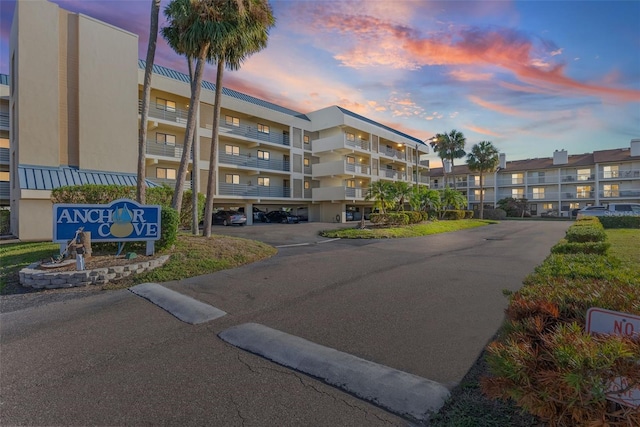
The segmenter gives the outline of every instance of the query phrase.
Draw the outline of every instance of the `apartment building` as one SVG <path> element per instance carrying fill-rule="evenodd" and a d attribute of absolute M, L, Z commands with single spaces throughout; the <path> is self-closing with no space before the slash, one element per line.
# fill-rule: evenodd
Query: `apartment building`
<path fill-rule="evenodd" d="M 16 2 L 10 49 L 11 78 L 1 77 L 11 85 L 1 87 L 9 93 L 8 102 L 3 101 L 1 113 L 8 109 L 9 150 L 9 191 L 12 233 L 24 240 L 51 239 L 52 227 L 50 194 L 52 189 L 64 185 L 92 183 L 136 184 L 139 113 L 145 62 L 138 61 L 137 36 L 81 14 L 70 13 L 47 1 Z M 373 202 L 364 200 L 371 181 L 384 180 L 429 184 L 428 161 L 419 158 L 428 152 L 428 146 L 419 139 L 337 106 L 302 113 L 226 88 L 222 95 L 218 150 L 215 165 L 215 207 L 272 210 L 290 210 L 294 213 L 304 212 L 311 221 L 340 222 L 363 215 Z M 146 177 L 150 182 L 174 186 L 182 152 L 190 99 L 189 78 L 184 74 L 155 64 L 152 80 L 151 101 L 146 148 Z M 204 81 L 197 116 L 196 137 L 201 148 L 190 164 L 188 188 L 198 181 L 196 190 L 204 194 L 210 164 L 213 106 L 215 85 Z"/>
<path fill-rule="evenodd" d="M 9 129 L 9 88 L 8 75 L 0 75 L 0 209 L 7 209 L 10 203 L 9 188 L 10 173 L 9 170 Z"/>
<path fill-rule="evenodd" d="M 631 202 L 640 203 L 640 139 L 631 139 L 629 147 L 595 151 L 587 154 L 569 155 L 566 150 L 556 150 L 551 157 L 511 161 L 506 161 L 505 155 L 501 153 L 499 171 L 484 176 L 484 200 L 485 207 L 494 207 L 498 200 L 509 197 L 527 199 L 533 216 L 545 215 L 564 217 L 570 216 L 572 210 L 592 205 L 599 205 L 616 202 Z M 472 172 L 465 164 L 453 168 L 453 173 L 448 173 L 447 184 L 453 188 L 455 174 L 455 188 L 461 191 L 467 196 L 470 209 L 477 209 L 480 202 L 480 185 L 478 172 Z M 435 168 L 430 171 L 431 188 L 441 188 L 445 186 L 443 168 Z"/>

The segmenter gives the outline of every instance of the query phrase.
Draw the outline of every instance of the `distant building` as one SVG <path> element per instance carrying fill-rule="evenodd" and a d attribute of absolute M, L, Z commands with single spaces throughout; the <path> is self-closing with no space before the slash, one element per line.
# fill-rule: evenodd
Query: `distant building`
<path fill-rule="evenodd" d="M 507 162 L 504 154 L 501 155 L 499 171 L 484 175 L 484 206 L 493 208 L 499 200 L 510 197 L 518 199 L 527 198 L 533 216 L 547 214 L 568 217 L 571 211 L 591 205 L 600 205 L 612 202 L 640 202 L 640 139 L 632 139 L 628 148 L 601 150 L 585 154 L 569 155 L 566 150 L 556 150 L 551 157 L 511 161 Z M 470 171 L 466 165 L 454 166 L 453 173 L 448 173 L 448 185 L 453 187 L 453 175 L 455 175 L 455 188 L 467 195 L 470 209 L 478 209 L 480 201 L 479 173 Z M 435 168 L 430 171 L 431 188 L 441 188 L 445 186 L 443 168 Z"/>
<path fill-rule="evenodd" d="M 16 5 L 10 43 L 10 76 L 1 76 L 0 129 L 0 182 L 9 187 L 12 233 L 23 240 L 48 240 L 52 234 L 50 191 L 58 186 L 90 183 L 136 184 L 139 110 L 145 62 L 138 60 L 137 36 L 81 14 L 70 13 L 47 1 L 18 1 Z M 332 106 L 304 114 L 225 88 L 223 92 L 219 143 L 216 161 L 215 208 L 273 209 L 305 213 L 311 221 L 340 222 L 358 218 L 371 210 L 374 202 L 365 200 L 366 190 L 372 181 L 383 180 L 428 184 L 428 161 L 419 158 L 428 152 L 428 146 L 419 139 L 337 106 Z M 185 74 L 156 65 L 152 80 L 151 103 L 146 154 L 146 175 L 149 180 L 174 186 L 181 155 L 190 99 L 189 80 Z M 196 136 L 201 144 L 196 163 L 200 179 L 199 191 L 205 193 L 211 145 L 214 85 L 203 81 Z"/>

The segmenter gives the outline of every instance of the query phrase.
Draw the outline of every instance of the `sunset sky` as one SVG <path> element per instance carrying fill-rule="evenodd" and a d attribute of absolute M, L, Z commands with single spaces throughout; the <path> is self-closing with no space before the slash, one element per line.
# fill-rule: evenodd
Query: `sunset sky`
<path fill-rule="evenodd" d="M 224 84 L 228 87 L 305 113 L 335 104 L 424 140 L 452 129 L 462 131 L 467 139 L 467 151 L 475 143 L 488 139 L 511 160 L 552 156 L 555 149 L 567 149 L 571 155 L 602 149 L 629 147 L 630 139 L 640 138 L 640 1 L 469 1 L 369 0 L 353 1 L 291 0 L 271 2 L 276 19 L 267 48 L 249 58 L 238 72 L 226 71 Z M 146 55 L 151 0 L 127 1 L 55 0 L 62 8 L 94 17 L 139 35 L 139 57 Z M 0 0 L 0 73 L 8 74 L 8 42 L 15 1 Z M 160 37 L 155 63 L 186 72 L 186 61 L 174 53 Z M 215 66 L 208 65 L 204 79 L 215 82 Z M 163 11 L 169 0 L 162 0 L 160 24 L 165 25 Z M 440 164 L 435 155 L 429 155 L 434 167 Z"/>

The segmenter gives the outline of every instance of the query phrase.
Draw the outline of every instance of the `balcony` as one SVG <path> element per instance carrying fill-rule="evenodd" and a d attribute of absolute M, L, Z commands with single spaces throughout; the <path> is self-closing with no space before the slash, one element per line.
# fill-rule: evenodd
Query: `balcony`
<path fill-rule="evenodd" d="M 370 152 L 370 145 L 369 141 L 360 139 L 348 140 L 346 134 L 342 133 L 342 134 L 320 139 L 314 140 L 312 150 L 313 154 L 332 151 L 341 152 L 352 152 L 357 151 Z"/>
<path fill-rule="evenodd" d="M 622 179 L 636 179 L 640 178 L 640 169 L 632 169 L 628 170 L 623 170 L 601 171 L 599 175 L 600 180 L 609 180 L 613 179 L 617 180 Z"/>
<path fill-rule="evenodd" d="M 6 181 L 0 181 L 0 199 L 3 200 L 8 200 L 10 197 L 10 182 Z"/>
<path fill-rule="evenodd" d="M 572 199 L 592 199 L 596 196 L 594 191 L 580 191 L 578 192 L 561 192 L 561 196 L 563 200 Z"/>
<path fill-rule="evenodd" d="M 288 161 L 268 159 L 262 159 L 244 154 L 236 155 L 232 155 L 220 152 L 219 154 L 218 163 L 223 164 L 234 165 L 246 168 L 290 172 L 290 162 Z"/>
<path fill-rule="evenodd" d="M 381 147 L 380 150 L 380 154 L 382 154 L 388 157 L 401 160 L 405 160 L 406 158 L 405 154 L 403 151 L 399 151 L 395 149 L 386 147 Z"/>
<path fill-rule="evenodd" d="M 173 179 L 156 178 L 148 177 L 147 178 L 148 180 L 153 182 L 159 185 L 171 187 L 169 188 L 175 188 L 177 180 Z M 192 184 L 190 180 L 185 180 L 185 183 L 183 189 L 186 190 L 191 190 Z"/>
<path fill-rule="evenodd" d="M 188 114 L 188 110 L 176 109 L 171 108 L 169 109 L 163 105 L 155 103 L 150 103 L 149 108 L 149 119 L 159 119 L 184 125 L 187 123 Z M 141 114 L 142 102 L 143 101 L 139 100 L 138 110 L 138 114 Z"/>
<path fill-rule="evenodd" d="M 233 196 L 247 198 L 290 198 L 291 192 L 290 187 L 270 186 L 249 185 L 239 184 L 233 184 L 221 183 L 219 186 L 219 195 L 228 196 Z"/>
<path fill-rule="evenodd" d="M 365 187 L 355 187 L 338 186 L 334 187 L 330 187 L 312 188 L 312 200 L 316 201 L 352 200 L 364 200 L 367 190 Z"/>
<path fill-rule="evenodd" d="M 498 186 L 520 186 L 524 185 L 524 177 L 498 177 L 497 182 Z"/>
<path fill-rule="evenodd" d="M 264 142 L 286 146 L 290 146 L 290 140 L 288 134 L 280 131 L 276 132 L 272 129 L 267 133 L 259 131 L 257 126 L 253 126 L 242 124 L 236 126 L 224 124 L 221 124 L 219 128 L 219 134 L 222 136 L 238 136 L 257 141 Z"/>
<path fill-rule="evenodd" d="M 9 125 L 9 114 L 7 113 L 0 113 L 0 128 L 4 128 L 8 130 L 10 126 Z"/>
<path fill-rule="evenodd" d="M 599 197 L 603 199 L 618 198 L 640 198 L 640 191 L 632 190 L 620 190 L 614 191 L 612 190 L 608 191 L 599 191 Z"/>
<path fill-rule="evenodd" d="M 556 175 L 552 175 L 554 176 L 531 176 L 527 177 L 527 184 L 530 185 L 538 185 L 557 184 L 558 180 Z"/>
<path fill-rule="evenodd" d="M 370 172 L 370 166 L 363 164 L 357 164 L 349 163 L 345 160 L 339 160 L 337 161 L 320 163 L 312 165 L 312 173 L 314 178 L 328 176 L 347 176 L 364 175 L 369 176 Z"/>
<path fill-rule="evenodd" d="M 381 169 L 379 172 L 378 176 L 381 178 L 385 179 L 400 180 L 406 180 L 408 175 L 404 172 L 406 171 L 401 171 L 390 169 Z"/>
<path fill-rule="evenodd" d="M 147 140 L 145 153 L 148 155 L 155 156 L 160 156 L 167 157 L 175 159 L 181 159 L 183 151 L 183 145 L 166 144 L 166 143 L 153 140 Z M 189 156 L 192 158 L 192 155 Z"/>
<path fill-rule="evenodd" d="M 556 191 L 545 191 L 541 193 L 534 193 L 530 191 L 530 192 L 527 193 L 526 197 L 529 201 L 533 202 L 538 201 L 557 201 L 558 199 L 558 192 Z"/>
<path fill-rule="evenodd" d="M 9 148 L 0 148 L 0 164 L 7 165 L 9 164 Z"/>

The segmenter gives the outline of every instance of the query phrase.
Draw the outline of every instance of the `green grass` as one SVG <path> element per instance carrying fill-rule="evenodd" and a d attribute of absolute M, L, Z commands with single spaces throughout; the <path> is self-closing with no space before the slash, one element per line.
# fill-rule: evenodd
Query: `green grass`
<path fill-rule="evenodd" d="M 323 237 L 332 238 L 361 239 L 407 238 L 450 232 L 493 224 L 497 223 L 497 221 L 469 219 L 470 220 L 442 221 L 437 221 L 405 226 L 398 226 L 380 227 L 374 226 L 366 229 L 350 228 L 324 231 L 320 233 Z"/>
<path fill-rule="evenodd" d="M 639 248 L 640 236 L 640 230 L 636 229 L 607 229 L 606 232 L 608 240 L 611 244 L 611 247 L 609 253 L 623 262 L 638 265 L 640 265 L 640 252 Z"/>
<path fill-rule="evenodd" d="M 55 256 L 59 253 L 59 245 L 51 242 L 39 242 L 37 243 L 9 243 L 0 245 L 0 258 L 1 262 L 0 275 L 0 294 L 5 292 L 8 286 L 18 280 L 18 274 L 20 270 L 35 262 Z"/>

